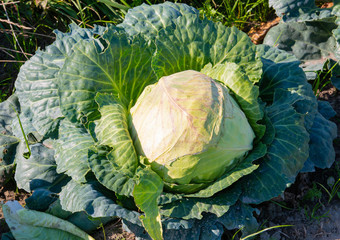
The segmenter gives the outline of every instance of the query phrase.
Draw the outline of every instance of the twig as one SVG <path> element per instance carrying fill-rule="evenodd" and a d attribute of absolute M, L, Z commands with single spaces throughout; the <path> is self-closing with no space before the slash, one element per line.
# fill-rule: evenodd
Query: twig
<path fill-rule="evenodd" d="M 12 31 L 12 33 L 20 49 L 23 53 L 27 60 L 29 58 L 25 55 L 23 50 L 16 36 L 13 28 L 11 24 L 10 23 L 10 27 Z M 11 22 L 8 15 L 7 10 L 5 6 L 3 0 L 2 3 L 6 16 L 8 21 Z"/>
<path fill-rule="evenodd" d="M 0 22 L 7 23 L 7 24 L 16 26 L 20 28 L 28 30 L 32 30 L 34 28 L 27 27 L 23 25 L 21 25 L 17 23 L 15 23 L 9 20 L 1 19 L 0 18 Z"/>
<path fill-rule="evenodd" d="M 10 5 L 20 3 L 20 1 L 13 1 L 15 2 L 2 3 L 5 5 Z"/>
<path fill-rule="evenodd" d="M 28 37 L 30 35 L 34 35 L 48 38 L 55 39 L 55 36 L 51 36 L 43 34 L 36 33 L 32 32 L 28 32 L 16 30 L 13 31 L 18 33 L 18 35 L 23 35 Z M 12 32 L 11 30 L 5 29 L 0 29 L 0 32 L 6 32 L 4 33 Z"/>
<path fill-rule="evenodd" d="M 11 63 L 24 63 L 25 61 L 9 60 L 0 60 L 0 63 L 8 63 L 6 62 Z"/>
<path fill-rule="evenodd" d="M 20 51 L 15 50 L 3 47 L 0 47 L 0 50 L 5 50 L 18 53 L 22 53 L 26 55 L 33 56 L 33 54 L 20 52 Z"/>
<path fill-rule="evenodd" d="M 2 51 L 12 58 L 15 59 L 15 57 L 11 54 L 5 50 Z"/>
<path fill-rule="evenodd" d="M 214 5 L 215 9 L 217 9 L 217 5 L 214 0 L 212 0 L 212 1 Z"/>
<path fill-rule="evenodd" d="M 93 26 L 89 24 L 85 23 L 84 24 L 81 20 L 74 18 L 71 17 L 71 20 L 72 18 L 75 22 L 76 21 L 80 23 L 83 23 L 86 27 L 93 28 Z"/>

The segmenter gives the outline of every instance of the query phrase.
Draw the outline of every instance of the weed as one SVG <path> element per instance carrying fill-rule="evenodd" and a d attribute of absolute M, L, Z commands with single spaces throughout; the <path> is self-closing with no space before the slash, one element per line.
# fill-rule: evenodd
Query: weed
<path fill-rule="evenodd" d="M 313 201 L 313 202 L 321 199 L 322 195 L 322 191 L 318 188 L 316 183 L 314 181 L 313 183 L 313 187 L 307 191 L 308 192 L 304 195 L 303 200 L 312 201 Z"/>
<path fill-rule="evenodd" d="M 328 201 L 329 204 L 335 196 L 339 196 L 340 181 L 340 177 L 335 183 L 335 181 L 333 177 L 329 177 L 328 180 L 328 184 L 331 188 L 330 192 L 323 184 L 317 183 L 327 194 L 329 198 Z M 331 180 L 332 178 L 333 180 L 333 181 Z"/>
<path fill-rule="evenodd" d="M 333 69 L 336 69 L 334 68 L 338 67 L 339 61 L 334 63 L 332 65 L 328 59 L 324 65 L 322 70 L 316 72 L 316 78 L 312 83 L 313 91 L 316 96 L 318 96 L 322 90 L 324 90 L 325 87 L 331 83 L 331 77 Z"/>
<path fill-rule="evenodd" d="M 328 211 L 321 215 L 317 215 L 318 210 L 320 210 L 322 206 L 323 205 L 319 202 L 315 204 L 311 212 L 310 211 L 307 205 L 305 205 L 304 210 L 306 218 L 310 221 L 315 220 L 319 220 L 323 218 L 329 217 L 328 213 L 330 212 Z"/>
<path fill-rule="evenodd" d="M 106 240 L 106 236 L 105 229 L 103 223 L 101 223 L 99 227 L 100 228 L 101 228 L 103 232 L 103 236 L 104 240 Z"/>
<path fill-rule="evenodd" d="M 271 200 L 269 201 L 281 207 L 282 208 L 286 209 L 287 210 L 293 210 L 293 208 L 287 207 L 285 203 L 283 202 L 280 203 L 273 200 Z"/>
<path fill-rule="evenodd" d="M 268 1 L 262 0 L 248 0 L 244 1 L 238 0 L 221 0 L 217 1 L 211 0 L 206 0 L 199 9 L 200 9 L 201 14 L 212 20 L 217 21 L 223 22 L 226 26 L 235 26 L 242 30 L 246 30 L 257 23 L 267 21 L 268 16 L 272 15 L 272 11 L 269 7 Z"/>
<path fill-rule="evenodd" d="M 291 227 L 294 225 L 276 225 L 278 226 L 274 226 L 266 228 L 265 228 L 254 233 L 248 235 L 244 237 L 240 238 L 240 240 L 252 239 L 254 237 L 260 234 L 273 229 L 287 227 Z M 239 229 L 234 235 L 232 239 L 233 240 L 235 239 L 237 233 L 243 229 Z"/>

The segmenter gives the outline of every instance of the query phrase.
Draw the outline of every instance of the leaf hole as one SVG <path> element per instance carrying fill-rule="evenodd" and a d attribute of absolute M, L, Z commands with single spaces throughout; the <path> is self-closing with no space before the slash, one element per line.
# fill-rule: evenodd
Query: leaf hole
<path fill-rule="evenodd" d="M 97 50 L 99 53 L 103 52 L 107 49 L 109 45 L 108 41 L 101 36 L 99 35 L 95 35 L 97 36 L 94 36 L 95 41 L 95 45 Z"/>
<path fill-rule="evenodd" d="M 25 152 L 23 155 L 23 156 L 25 159 L 29 159 L 31 154 L 29 153 L 31 152 Z"/>

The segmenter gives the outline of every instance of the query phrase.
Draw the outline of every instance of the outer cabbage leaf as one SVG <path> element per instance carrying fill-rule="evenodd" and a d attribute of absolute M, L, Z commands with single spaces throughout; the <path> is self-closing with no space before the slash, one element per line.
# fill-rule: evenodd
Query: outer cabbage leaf
<path fill-rule="evenodd" d="M 285 89 L 289 89 L 285 98 L 291 98 L 290 104 L 294 104 L 295 109 L 300 113 L 305 115 L 305 125 L 308 130 L 313 124 L 314 118 L 317 111 L 317 102 L 311 87 L 306 81 L 306 77 L 303 71 L 299 66 L 299 61 L 294 57 L 284 51 L 264 45 L 257 45 L 257 55 L 262 58 L 263 66 L 263 71 L 264 73 L 259 85 L 260 91 L 260 96 L 266 103 L 273 103 L 274 93 L 277 88 Z M 301 96 L 298 101 L 294 98 Z M 295 94 L 295 97 L 290 95 Z"/>
<path fill-rule="evenodd" d="M 17 117 L 13 119 L 11 126 L 13 133 L 13 135 L 20 139 L 23 143 L 25 140 L 24 133 L 25 135 L 27 140 L 29 144 L 34 144 L 42 141 L 44 137 L 40 135 L 37 131 L 32 124 L 32 118 L 33 116 L 31 111 L 27 108 L 23 108 L 23 110 Z"/>
<path fill-rule="evenodd" d="M 228 212 L 216 220 L 220 223 L 223 224 L 224 227 L 229 230 L 238 229 L 242 229 L 242 233 L 245 235 L 248 234 L 253 233 L 257 230 L 259 225 L 253 213 L 255 212 L 259 213 L 257 209 L 245 204 L 239 201 L 234 205 L 232 206 Z"/>
<path fill-rule="evenodd" d="M 191 14 L 199 15 L 199 11 L 194 8 L 184 4 L 175 4 L 170 2 L 166 2 L 163 4 L 154 5 L 151 7 L 148 5 L 144 4 L 129 10 L 125 17 L 124 22 L 118 25 L 118 26 L 123 28 L 128 34 L 132 36 L 140 34 L 147 39 L 150 40 L 154 39 L 158 34 L 159 30 L 167 26 L 171 26 L 174 24 L 174 20 L 180 16 Z"/>
<path fill-rule="evenodd" d="M 228 212 L 219 218 L 212 214 L 204 214 L 203 218 L 199 220 L 195 220 L 191 219 L 186 221 L 174 218 L 163 219 L 164 239 L 178 239 L 191 240 L 210 239 L 217 240 L 221 239 L 223 232 L 223 226 L 228 229 L 243 229 L 243 233 L 253 233 L 258 227 L 257 221 L 253 215 L 255 209 L 247 205 L 240 202 L 238 202 L 232 206 Z M 138 239 L 149 240 L 151 239 L 145 232 L 143 228 L 126 220 L 123 220 L 123 228 L 134 233 Z"/>
<path fill-rule="evenodd" d="M 161 214 L 167 217 L 177 218 L 186 220 L 194 218 L 199 219 L 203 218 L 204 214 L 208 213 L 212 213 L 219 217 L 226 213 L 229 210 L 230 206 L 234 205 L 238 199 L 241 193 L 241 189 L 237 189 L 232 186 L 224 191 L 216 194 L 210 198 L 205 198 L 185 197 L 177 201 L 172 202 L 168 204 L 164 204 L 161 208 Z"/>
<path fill-rule="evenodd" d="M 214 23 L 206 19 L 201 20 L 198 15 L 189 14 L 177 18 L 174 22 L 174 26 L 171 26 L 161 29 L 156 39 L 157 53 L 152 63 L 158 77 L 159 78 L 163 76 L 190 69 L 200 71 L 204 66 L 210 62 L 213 66 L 216 64 L 226 62 L 233 62 L 239 65 L 251 81 L 255 83 L 260 79 L 262 71 L 262 63 L 256 59 L 255 52 L 255 46 L 250 40 L 248 36 L 234 27 L 230 28 L 226 28 L 222 23 Z"/>
<path fill-rule="evenodd" d="M 179 200 L 183 198 L 183 194 L 177 194 L 165 192 L 163 192 L 160 196 L 158 205 L 162 205 L 166 204 Z"/>
<path fill-rule="evenodd" d="M 73 180 L 81 182 L 86 182 L 85 176 L 90 170 L 88 163 L 88 149 L 94 145 L 94 141 L 90 135 L 84 127 L 73 124 L 67 118 L 61 121 L 59 129 L 59 138 L 55 141 L 54 145 L 55 151 L 55 159 L 57 167 L 57 173 L 64 173 L 73 178 Z"/>
<path fill-rule="evenodd" d="M 16 201 L 12 201 L 2 205 L 3 211 L 6 221 L 10 228 L 15 239 L 35 239 L 39 240 L 58 239 L 79 240 L 81 239 L 86 240 L 95 240 L 86 233 L 69 222 L 49 214 L 37 211 L 25 209 Z"/>
<path fill-rule="evenodd" d="M 73 45 L 81 39 L 87 41 L 94 38 L 94 34 L 102 34 L 105 28 L 98 26 L 91 30 L 78 27 L 76 24 L 70 24 L 70 33 L 63 33 L 56 31 L 56 41 L 51 45 L 47 47 L 44 51 L 38 50 L 34 56 L 22 66 L 21 70 L 15 83 L 17 94 L 23 110 L 27 108 L 32 114 L 32 123 L 35 128 L 42 135 L 54 130 L 58 124 L 58 119 L 62 117 L 59 101 L 58 92 L 57 78 L 64 63 L 66 56 L 71 55 L 73 51 Z"/>
<path fill-rule="evenodd" d="M 261 77 L 261 62 L 255 61 L 252 49 L 253 45 L 248 37 L 243 33 L 234 28 L 229 29 L 218 23 L 213 23 L 206 19 L 200 20 L 198 10 L 183 4 L 178 4 L 166 2 L 164 4 L 160 4 L 149 6 L 145 4 L 130 10 L 125 17 L 123 23 L 117 26 L 124 28 L 129 35 L 135 35 L 140 34 L 145 38 L 149 40 L 156 40 L 158 55 L 157 60 L 153 62 L 158 78 L 188 69 L 200 71 L 203 66 L 210 62 L 214 65 L 219 62 L 228 61 L 238 63 L 245 69 L 250 79 L 255 82 Z M 238 52 L 241 47 L 242 51 Z M 236 47 L 233 46 L 237 43 Z"/>
<path fill-rule="evenodd" d="M 45 212 L 52 215 L 70 222 L 84 231 L 89 233 L 94 230 L 98 228 L 100 224 L 104 224 L 113 219 L 109 217 L 107 218 L 93 218 L 88 215 L 84 212 L 79 212 L 73 213 L 63 210 L 60 204 L 60 201 L 57 194 L 47 189 L 36 189 L 30 197 L 25 200 L 27 209 Z"/>
<path fill-rule="evenodd" d="M 130 40 L 123 31 L 111 26 L 100 40 L 106 44 L 105 48 L 98 47 L 97 41 L 87 41 L 81 40 L 73 46 L 73 54 L 67 58 L 58 78 L 59 90 L 62 111 L 67 118 L 72 122 L 81 122 L 86 123 L 99 118 L 98 106 L 94 100 L 95 96 L 97 92 L 113 94 L 115 98 L 119 100 L 128 108 L 139 95 L 145 86 L 156 81 L 154 74 L 151 67 L 151 57 L 154 49 L 144 41 L 141 37 L 137 36 Z"/>
<path fill-rule="evenodd" d="M 12 134 L 12 130 L 10 126 L 13 119 L 17 117 L 17 113 L 21 112 L 20 111 L 20 105 L 18 101 L 18 97 L 16 95 L 12 95 L 5 101 L 1 103 L 0 104 L 0 117 L 1 115 L 0 122 L 0 130 L 2 135 L 8 134 Z"/>
<path fill-rule="evenodd" d="M 307 172 L 311 172 L 315 171 L 315 167 L 322 168 L 329 168 L 333 164 L 335 157 L 335 152 L 333 146 L 333 141 L 337 136 L 337 127 L 335 123 L 331 122 L 324 117 L 319 113 L 317 113 L 312 127 L 310 130 L 310 143 L 309 158 L 305 165 L 304 169 L 301 171 Z"/>
<path fill-rule="evenodd" d="M 16 160 L 17 168 L 16 166 L 15 178 L 18 187 L 23 189 L 29 192 L 38 188 L 45 188 L 49 189 L 54 192 L 59 192 L 61 188 L 69 179 L 68 177 L 62 174 L 58 174 L 56 171 L 56 164 L 54 158 L 54 150 L 50 149 L 39 143 L 31 146 L 31 155 L 28 159 L 24 158 L 23 153 L 26 148 L 22 142 L 19 146 L 20 148 L 17 154 Z"/>
<path fill-rule="evenodd" d="M 2 233 L 1 240 L 15 240 L 15 239 L 12 233 L 11 232 L 8 232 L 3 234 Z"/>
<path fill-rule="evenodd" d="M 51 204 L 50 204 L 46 210 L 46 212 L 55 216 L 59 218 L 66 219 L 72 215 L 72 212 L 68 211 L 63 209 L 60 202 L 60 198 L 58 198 L 58 199 Z"/>
<path fill-rule="evenodd" d="M 304 115 L 296 112 L 293 106 L 290 104 L 289 99 L 279 96 L 285 91 L 277 88 L 274 101 L 272 105 L 266 108 L 266 112 L 275 129 L 275 137 L 268 149 L 267 155 L 261 161 L 260 167 L 251 174 L 247 176 L 237 183 L 243 189 L 243 193 L 241 197 L 242 202 L 247 203 L 253 203 L 257 204 L 272 198 L 282 193 L 288 184 L 293 182 L 297 174 L 302 169 L 304 162 L 307 160 L 309 147 L 308 149 L 309 136 L 304 125 Z"/>
<path fill-rule="evenodd" d="M 319 99 L 318 104 L 318 112 L 325 118 L 329 120 L 331 118 L 335 116 L 336 116 L 337 113 L 336 112 L 332 107 L 330 103 L 331 102 L 321 100 L 321 102 Z"/>
<path fill-rule="evenodd" d="M 26 207 L 32 210 L 42 211 L 46 211 L 52 203 L 54 203 L 58 198 L 57 194 L 47 189 L 39 188 L 41 189 L 37 188 L 39 189 L 35 189 L 33 193 L 30 197 L 25 200 L 26 204 L 25 208 Z"/>
<path fill-rule="evenodd" d="M 163 220 L 164 234 L 163 232 L 164 239 L 176 239 L 191 240 L 208 239 L 217 240 L 221 239 L 224 230 L 222 224 L 216 221 L 216 216 L 210 214 L 205 216 L 203 219 L 194 221 L 187 221 L 176 219 L 171 219 L 171 218 Z M 144 229 L 141 227 L 125 220 L 123 220 L 123 227 L 125 230 L 134 232 L 137 238 L 142 240 L 150 240 L 150 237 L 146 234 Z"/>
<path fill-rule="evenodd" d="M 90 233 L 98 228 L 101 224 L 105 224 L 115 218 L 112 217 L 94 218 L 90 216 L 85 212 L 84 211 L 80 212 L 71 213 L 71 212 L 63 210 L 61 205 L 60 203 L 60 199 L 58 199 L 50 205 L 46 211 L 46 213 L 47 213 L 51 214 L 59 218 L 61 218 L 70 222 L 84 231 L 88 233 Z"/>
<path fill-rule="evenodd" d="M 146 214 L 139 217 L 144 227 L 149 234 L 153 240 L 163 240 L 162 233 L 162 226 L 161 217 L 157 203 L 158 203 L 158 199 L 163 190 L 163 182 L 161 178 L 154 172 L 149 167 L 144 169 L 140 169 L 137 172 L 138 179 L 133 191 L 134 200 L 138 208 Z"/>
<path fill-rule="evenodd" d="M 274 138 L 268 147 L 267 155 L 260 162 L 260 167 L 251 174 L 245 177 L 235 184 L 244 189 L 241 199 L 244 203 L 259 203 L 265 201 L 282 193 L 285 189 L 287 184 L 293 182 L 297 174 L 302 168 L 308 156 L 309 146 L 308 147 L 309 137 L 308 130 L 312 127 L 317 109 L 317 104 L 311 88 L 307 82 L 304 73 L 299 67 L 299 63 L 295 59 L 284 52 L 267 46 L 258 46 L 258 55 L 262 58 L 264 75 L 260 82 L 260 96 L 268 103 L 273 103 L 266 108 L 266 116 L 273 126 Z"/>
<path fill-rule="evenodd" d="M 133 178 L 130 177 L 131 172 L 124 169 L 119 171 L 118 168 L 115 164 L 115 158 L 111 157 L 113 149 L 110 153 L 106 148 L 97 147 L 99 148 L 91 148 L 88 153 L 89 159 L 88 159 L 91 169 L 99 182 L 109 189 L 116 192 L 117 194 L 127 196 L 131 196 L 135 182 Z"/>
<path fill-rule="evenodd" d="M 268 59 L 276 63 L 299 62 L 299 60 L 292 54 L 282 50 L 277 50 L 279 49 L 269 46 L 265 45 L 261 44 L 263 45 L 256 45 L 257 57 L 260 58 L 264 59 Z M 266 68 L 266 66 L 263 67 Z"/>
<path fill-rule="evenodd" d="M 14 160 L 17 146 L 20 141 L 20 139 L 14 136 L 13 137 L 12 129 L 10 125 L 17 116 L 15 111 L 19 112 L 20 110 L 18 99 L 15 94 L 11 96 L 11 97 L 4 102 L 0 103 L 0 184 L 2 184 L 13 174 L 14 166 Z"/>
<path fill-rule="evenodd" d="M 305 77 L 301 69 L 298 68 L 299 62 L 295 60 L 292 56 L 280 50 L 263 45 L 258 47 L 258 54 L 263 57 L 264 69 L 264 76 L 260 83 L 261 96 L 267 101 L 271 102 L 273 91 L 277 88 L 289 89 L 289 91 L 281 91 L 281 98 L 290 99 L 290 103 L 294 106 L 295 110 L 300 113 L 305 115 L 305 126 L 310 138 L 310 150 L 309 157 L 305 164 L 303 171 L 314 171 L 315 166 L 323 168 L 331 165 L 334 160 L 334 150 L 332 146 L 332 142 L 336 133 L 336 128 L 335 124 L 323 118 L 318 112 L 319 111 L 326 115 L 332 114 L 332 111 L 326 105 L 323 109 L 324 104 L 319 103 L 319 107 L 310 85 L 305 81 Z M 323 157 L 319 156 L 322 151 Z M 324 125 L 319 129 L 320 124 Z M 290 73 L 286 74 L 288 70 Z"/>
<path fill-rule="evenodd" d="M 266 148 L 263 144 L 259 144 L 240 165 L 236 167 L 218 179 L 211 185 L 195 194 L 184 195 L 176 194 L 164 193 L 161 197 L 159 205 L 161 205 L 161 215 L 183 219 L 190 219 L 194 218 L 201 219 L 207 213 L 213 213 L 217 216 L 221 216 L 229 211 L 230 206 L 234 205 L 241 193 L 241 188 L 229 187 L 231 185 L 245 175 L 254 171 L 259 166 L 251 164 L 252 162 L 262 157 L 266 153 Z"/>
<path fill-rule="evenodd" d="M 99 106 L 99 110 L 101 114 L 101 118 L 95 122 L 96 124 L 95 130 L 96 136 L 98 143 L 102 145 L 106 145 L 114 149 L 109 156 L 115 158 L 113 159 L 116 169 L 122 171 L 126 171 L 130 177 L 133 177 L 138 165 L 137 155 L 134 148 L 133 142 L 130 136 L 128 122 L 128 112 L 126 108 L 121 104 L 114 99 L 112 95 L 107 94 L 103 94 L 97 93 L 96 97 L 95 99 Z"/>
<path fill-rule="evenodd" d="M 125 107 L 116 101 L 112 95 L 98 93 L 95 98 L 99 106 L 99 110 L 102 116 L 99 120 L 95 121 L 95 137 L 100 145 L 96 148 L 92 148 L 89 152 L 88 160 L 91 168 L 99 182 L 100 182 L 109 189 L 120 195 L 131 196 L 134 185 L 134 181 L 133 178 L 138 165 L 138 159 L 129 133 L 127 117 L 128 113 Z M 105 149 L 106 145 L 109 149 Z"/>
<path fill-rule="evenodd" d="M 93 179 L 89 179 L 85 184 L 80 184 L 72 180 L 63 188 L 59 195 L 60 197 L 60 202 L 63 209 L 73 213 L 78 212 L 85 211 L 89 215 L 95 218 L 100 217 L 119 217 L 124 219 L 128 219 L 135 224 L 142 225 L 138 217 L 141 215 L 135 211 L 126 209 L 116 203 L 113 199 L 115 198 L 114 194 L 110 193 L 97 181 Z"/>

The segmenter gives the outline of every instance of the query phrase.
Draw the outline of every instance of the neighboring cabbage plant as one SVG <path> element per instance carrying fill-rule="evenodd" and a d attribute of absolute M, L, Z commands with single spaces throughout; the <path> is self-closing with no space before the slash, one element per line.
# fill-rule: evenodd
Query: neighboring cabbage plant
<path fill-rule="evenodd" d="M 301 62 L 301 66 L 306 73 L 308 80 L 314 80 L 317 76 L 316 72 L 326 70 L 330 72 L 331 80 L 334 86 L 340 89 L 340 67 L 339 63 L 340 57 L 340 0 L 333 0 L 333 7 L 329 8 L 318 8 L 315 4 L 315 0 L 306 0 L 302 1 L 288 0 L 269 0 L 269 4 L 275 9 L 278 16 L 282 17 L 282 21 L 268 32 L 264 40 L 264 44 L 270 45 L 294 54 Z"/>
<path fill-rule="evenodd" d="M 15 179 L 19 188 L 34 193 L 26 201 L 26 210 L 11 209 L 15 204 L 3 205 L 6 220 L 14 237 L 26 236 L 32 239 L 43 239 L 41 232 L 65 231 L 69 239 L 91 238 L 80 230 L 89 233 L 100 225 L 118 217 L 122 219 L 125 228 L 143 239 L 220 239 L 224 229 L 243 228 L 243 232 L 251 232 L 257 228 L 253 205 L 261 203 L 279 195 L 293 182 L 300 171 L 312 171 L 316 168 L 330 167 L 336 157 L 331 143 L 336 135 L 336 125 L 328 120 L 335 113 L 328 103 L 317 101 L 298 60 L 293 55 L 269 46 L 253 44 L 246 34 L 233 27 L 229 28 L 200 17 L 197 10 L 186 5 L 167 3 L 156 5 L 143 5 L 129 10 L 123 23 L 117 26 L 98 27 L 86 30 L 72 24 L 69 33 L 56 32 L 56 41 L 44 50 L 39 50 L 21 69 L 16 82 L 16 93 L 0 105 L 1 176 L 10 175 L 15 166 Z M 19 212 L 35 216 L 30 222 Z M 63 228 L 65 221 L 71 222 L 69 228 Z M 40 217 L 52 220 L 41 223 Z M 55 224 L 60 219 L 62 225 Z"/>

